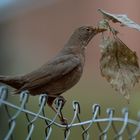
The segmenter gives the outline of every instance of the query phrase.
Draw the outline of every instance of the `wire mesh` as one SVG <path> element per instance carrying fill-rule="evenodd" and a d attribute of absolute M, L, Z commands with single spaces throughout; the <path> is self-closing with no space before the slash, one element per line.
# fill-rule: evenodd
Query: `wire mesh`
<path fill-rule="evenodd" d="M 61 132 L 63 135 L 63 139 L 66 140 L 70 139 L 70 135 L 71 135 L 73 129 L 79 127 L 77 128 L 81 130 L 77 132 L 79 136 L 80 135 L 82 140 L 88 140 L 92 139 L 107 140 L 109 139 L 120 140 L 126 139 L 133 140 L 139 139 L 140 127 L 140 113 L 138 113 L 138 119 L 136 120 L 131 119 L 128 117 L 129 113 L 127 108 L 122 109 L 122 116 L 120 117 L 116 117 L 114 116 L 115 112 L 115 110 L 111 108 L 106 109 L 107 116 L 106 118 L 102 118 L 100 117 L 101 109 L 100 105 L 96 104 L 95 103 L 92 107 L 92 118 L 88 120 L 84 121 L 81 120 L 80 113 L 80 106 L 79 102 L 75 101 L 74 100 L 72 104 L 73 108 L 73 116 L 70 123 L 66 125 L 62 125 L 56 121 L 60 112 L 62 104 L 62 101 L 59 99 L 57 99 L 55 105 L 56 103 L 57 112 L 53 118 L 49 118 L 45 112 L 46 102 L 47 98 L 47 94 L 40 95 L 39 100 L 39 107 L 38 112 L 36 112 L 30 111 L 28 104 L 29 100 L 29 96 L 28 91 L 25 91 L 20 94 L 20 98 L 19 99 L 20 103 L 18 104 L 13 103 L 8 100 L 8 98 L 10 98 L 8 94 L 8 89 L 5 87 L 0 87 L 0 108 L 1 116 L 4 115 L 3 112 L 7 112 L 5 113 L 6 115 L 5 120 L 7 120 L 8 127 L 6 129 L 5 127 L 6 123 L 2 121 L 0 116 L 0 130 L 1 132 L 4 128 L 5 132 L 3 133 L 5 134 L 0 137 L 2 140 L 15 140 L 14 135 L 18 122 L 18 118 L 20 118 L 22 113 L 23 114 L 25 115 L 26 124 L 27 124 L 25 128 L 26 130 L 25 131 L 21 125 L 20 128 L 25 135 L 25 140 L 31 140 L 36 138 L 33 138 L 33 132 L 34 134 L 36 127 L 37 129 L 36 123 L 39 119 L 43 122 L 45 126 L 44 129 L 44 135 L 42 139 L 49 140 L 51 139 L 51 137 L 54 133 L 56 127 L 63 130 Z M 14 114 L 13 112 L 11 113 L 10 109 L 14 109 Z M 2 133 L 0 132 L 0 136 Z M 95 126 L 94 128 L 92 127 Z M 94 130 L 96 129 L 97 131 Z M 17 138 L 20 139 L 22 138 Z"/>

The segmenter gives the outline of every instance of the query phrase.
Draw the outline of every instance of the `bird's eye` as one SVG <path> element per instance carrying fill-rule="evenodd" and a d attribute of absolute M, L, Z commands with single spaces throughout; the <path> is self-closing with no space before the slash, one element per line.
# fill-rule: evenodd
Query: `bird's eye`
<path fill-rule="evenodd" d="M 86 29 L 89 33 L 90 29 L 90 28 L 86 28 Z"/>

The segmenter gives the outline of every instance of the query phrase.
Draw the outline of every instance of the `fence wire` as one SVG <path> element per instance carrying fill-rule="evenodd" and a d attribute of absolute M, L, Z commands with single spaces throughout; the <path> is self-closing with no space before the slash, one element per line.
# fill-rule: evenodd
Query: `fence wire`
<path fill-rule="evenodd" d="M 138 119 L 136 120 L 131 119 L 128 117 L 129 113 L 127 108 L 122 109 L 122 116 L 120 117 L 116 117 L 114 116 L 115 110 L 111 108 L 106 109 L 107 117 L 105 118 L 100 118 L 101 106 L 95 103 L 92 107 L 92 118 L 89 120 L 85 121 L 81 121 L 80 112 L 80 106 L 79 102 L 75 101 L 74 100 L 72 104 L 73 108 L 73 116 L 70 123 L 67 125 L 62 125 L 56 121 L 61 110 L 62 102 L 59 98 L 56 101 L 57 112 L 53 118 L 49 118 L 45 112 L 45 107 L 47 98 L 46 94 L 41 95 L 39 98 L 39 109 L 37 113 L 29 110 L 27 106 L 28 100 L 29 100 L 29 96 L 28 91 L 25 91 L 20 94 L 20 104 L 18 105 L 8 101 L 8 91 L 6 87 L 0 87 L 0 110 L 4 110 L 6 112 L 8 127 L 5 131 L 5 135 L 0 137 L 3 140 L 15 140 L 14 137 L 15 130 L 18 122 L 17 121 L 21 114 L 24 114 L 27 122 L 27 127 L 26 125 L 27 130 L 23 130 L 21 126 L 22 132 L 27 131 L 25 138 L 25 140 L 33 140 L 32 136 L 36 127 L 35 123 L 39 119 L 45 123 L 44 134 L 45 134 L 44 139 L 46 140 L 50 140 L 50 137 L 54 134 L 53 131 L 55 131 L 54 127 L 57 127 L 62 130 L 64 140 L 66 140 L 70 139 L 71 132 L 73 128 L 77 127 L 81 127 L 81 131 L 77 133 L 79 134 L 77 135 L 81 135 L 81 139 L 86 140 L 94 139 L 105 140 L 109 140 L 107 139 L 114 140 L 122 140 L 124 139 L 133 140 L 140 139 L 140 136 L 138 136 L 140 132 L 140 113 L 138 113 Z M 5 127 L 5 123 L 4 123 L 0 120 L 0 132 Z M 12 114 L 10 110 L 12 108 L 15 112 L 13 113 Z M 97 132 L 95 133 L 93 126 L 97 129 Z M 0 119 L 2 118 L 3 112 L 0 116 Z M 117 124 L 117 123 L 119 123 L 119 128 Z M 129 128 L 133 127 L 133 129 Z M 74 139 L 77 140 L 77 138 Z M 95 137 L 96 134 L 96 139 Z M 22 138 L 17 138 L 20 139 Z M 125 134 L 125 138 L 124 137 Z"/>

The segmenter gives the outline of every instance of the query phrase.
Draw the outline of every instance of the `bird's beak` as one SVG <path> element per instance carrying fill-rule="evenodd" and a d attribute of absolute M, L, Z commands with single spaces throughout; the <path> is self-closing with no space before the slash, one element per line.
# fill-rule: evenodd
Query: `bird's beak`
<path fill-rule="evenodd" d="M 101 28 L 99 27 L 95 28 L 97 27 L 93 28 L 94 30 L 94 35 L 95 35 L 99 33 L 103 32 L 107 30 L 106 28 Z"/>

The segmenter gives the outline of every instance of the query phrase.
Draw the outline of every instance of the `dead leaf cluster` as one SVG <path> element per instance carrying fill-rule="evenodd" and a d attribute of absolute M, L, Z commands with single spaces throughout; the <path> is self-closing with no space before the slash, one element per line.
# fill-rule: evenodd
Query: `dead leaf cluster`
<path fill-rule="evenodd" d="M 110 20 L 115 23 L 118 22 L 122 24 L 120 25 L 125 25 L 131 28 L 132 28 L 136 29 L 140 31 L 140 25 L 136 24 L 135 22 L 131 20 L 125 15 L 121 15 L 111 14 L 102 10 L 99 10 L 101 14 L 102 12 L 103 18 L 104 19 L 99 22 L 99 27 L 107 29 L 112 35 L 105 36 L 104 34 L 102 37 L 102 41 L 100 45 L 101 51 L 100 68 L 102 76 L 106 78 L 109 83 L 111 84 L 114 89 L 120 93 L 129 101 L 130 97 L 130 93 L 131 89 L 135 86 L 135 84 L 139 82 L 140 74 L 140 70 L 138 62 L 138 58 L 136 52 L 133 51 L 117 37 L 118 32 L 115 28 L 111 27 L 109 23 Z"/>

